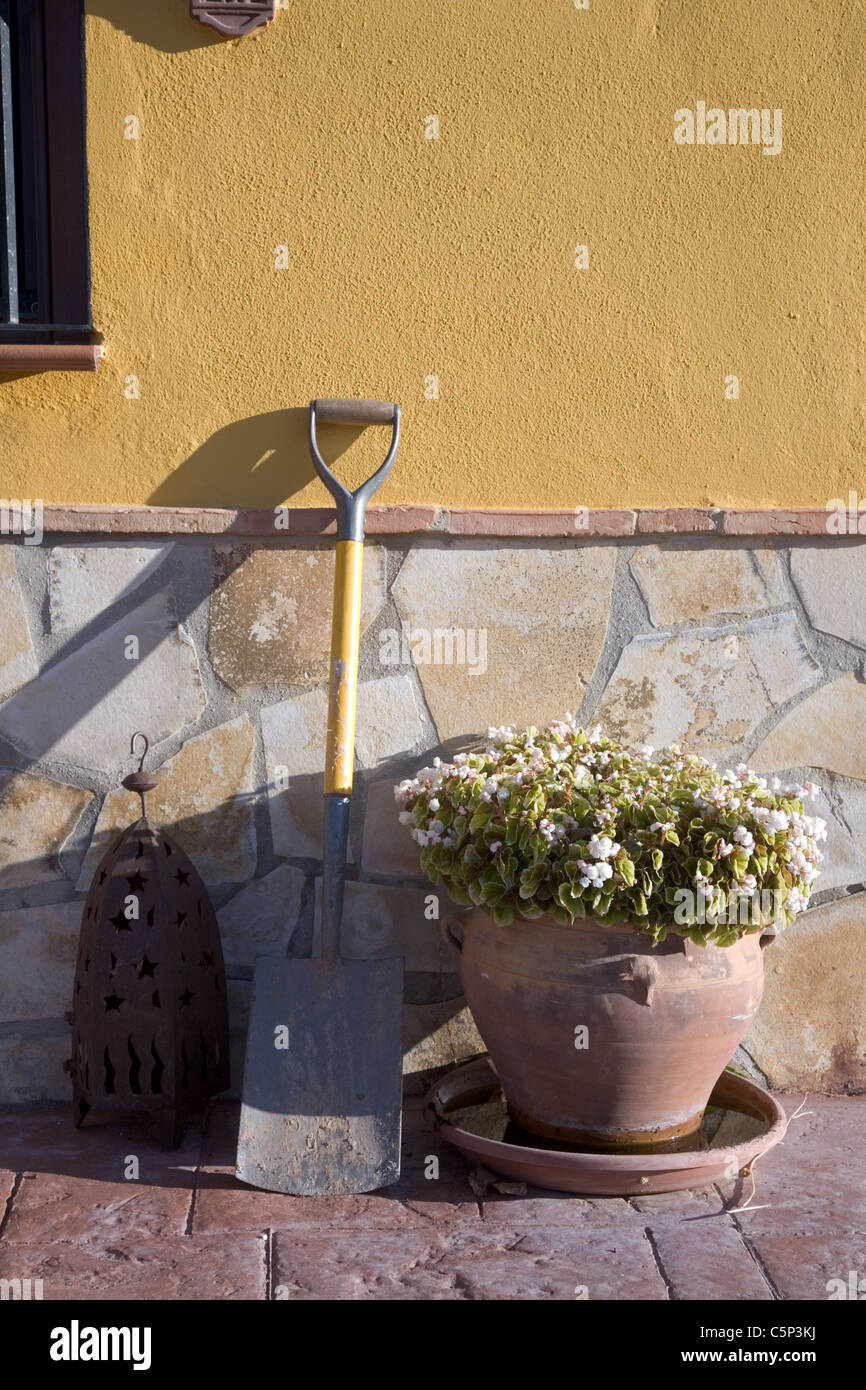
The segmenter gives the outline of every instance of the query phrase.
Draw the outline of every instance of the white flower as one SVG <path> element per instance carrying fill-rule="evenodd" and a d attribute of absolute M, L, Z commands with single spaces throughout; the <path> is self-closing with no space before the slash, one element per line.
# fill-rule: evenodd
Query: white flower
<path fill-rule="evenodd" d="M 734 830 L 733 837 L 734 842 L 740 845 L 748 851 L 754 850 L 755 842 L 752 833 L 745 827 L 741 825 Z"/>
<path fill-rule="evenodd" d="M 437 812 L 440 808 L 440 801 L 436 798 L 431 798 L 428 803 L 428 807 L 430 811 Z"/>
<path fill-rule="evenodd" d="M 606 835 L 593 835 L 588 842 L 588 849 L 593 858 L 597 860 L 606 860 L 618 853 L 621 846 Z"/>
<path fill-rule="evenodd" d="M 786 905 L 790 910 L 795 915 L 805 910 L 808 905 L 808 894 L 803 893 L 798 887 L 794 886 L 790 889 L 786 903 Z"/>
<path fill-rule="evenodd" d="M 398 820 L 400 824 L 410 824 L 412 820 L 412 814 L 408 811 L 404 810 L 399 813 Z"/>
<path fill-rule="evenodd" d="M 555 826 L 548 818 L 544 817 L 538 822 L 538 829 L 549 843 L 564 837 L 564 828 Z"/>
<path fill-rule="evenodd" d="M 493 854 L 497 853 L 502 847 L 502 842 L 498 841 L 495 841 L 490 844 L 490 853 Z"/>
<path fill-rule="evenodd" d="M 717 846 L 719 855 L 721 857 L 728 857 L 733 851 L 734 847 L 732 843 L 727 842 L 723 839 L 720 839 Z"/>
<path fill-rule="evenodd" d="M 614 875 L 612 867 L 607 862 L 600 862 L 591 864 L 583 860 L 578 860 L 578 867 L 584 876 L 581 880 L 582 886 L 599 886 Z"/>

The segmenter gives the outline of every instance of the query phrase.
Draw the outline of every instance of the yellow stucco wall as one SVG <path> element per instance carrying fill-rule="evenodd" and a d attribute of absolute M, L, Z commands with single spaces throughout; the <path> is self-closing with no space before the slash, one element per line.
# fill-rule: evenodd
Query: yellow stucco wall
<path fill-rule="evenodd" d="M 87 0 L 88 119 L 94 319 L 106 347 L 98 375 L 48 374 L 0 382 L 2 492 L 54 501 L 232 505 L 323 504 L 306 456 L 303 409 L 312 394 L 368 395 L 399 400 L 406 416 L 402 456 L 379 500 L 512 507 L 720 504 L 807 505 L 863 487 L 864 337 L 862 119 L 866 49 L 861 5 L 839 0 L 594 0 L 582 11 L 570 0 L 295 0 L 255 37 L 226 42 L 188 17 L 186 0 Z M 783 148 L 677 146 L 673 114 L 702 100 L 710 106 L 782 108 Z M 344 459 L 351 478 L 380 452 L 383 434 L 369 429 Z M 739 377 L 740 400 L 724 400 L 726 375 Z M 576 245 L 589 246 L 589 269 L 574 269 Z M 425 117 L 439 116 L 439 140 L 425 138 Z M 425 377 L 439 377 L 439 400 L 425 399 Z M 275 247 L 288 247 L 288 269 L 275 269 Z M 139 139 L 124 138 L 128 115 L 140 121 Z M 138 377 L 138 400 L 124 394 L 128 377 Z"/>

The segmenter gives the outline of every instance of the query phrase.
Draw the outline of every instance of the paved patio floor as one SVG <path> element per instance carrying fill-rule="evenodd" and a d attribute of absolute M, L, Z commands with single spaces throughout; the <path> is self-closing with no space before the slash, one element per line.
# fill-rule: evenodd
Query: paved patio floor
<path fill-rule="evenodd" d="M 220 1101 L 189 1131 L 181 1149 L 169 1155 L 148 1142 L 140 1125 L 90 1122 L 75 1132 L 67 1107 L 0 1111 L 0 1279 L 42 1279 L 44 1299 L 206 1299 L 569 1300 L 583 1296 L 593 1300 L 827 1300 L 829 1279 L 862 1279 L 866 1295 L 866 1095 L 857 1097 L 808 1097 L 804 1115 L 793 1121 L 783 1142 L 756 1165 L 757 1191 L 750 1210 L 734 1212 L 749 1197 L 750 1183 L 681 1194 L 625 1200 L 562 1197 L 530 1189 L 525 1197 L 473 1190 L 464 1159 L 424 1129 L 419 1102 L 407 1100 L 401 1182 L 377 1195 L 329 1199 L 276 1196 L 243 1186 L 232 1176 L 238 1106 Z M 789 1115 L 801 1104 L 801 1095 L 781 1097 Z M 439 1159 L 439 1178 L 428 1178 L 430 1155 Z"/>

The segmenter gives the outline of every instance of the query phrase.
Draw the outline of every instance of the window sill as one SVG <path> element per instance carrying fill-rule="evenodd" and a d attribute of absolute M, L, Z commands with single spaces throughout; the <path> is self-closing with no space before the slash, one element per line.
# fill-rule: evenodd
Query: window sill
<path fill-rule="evenodd" d="M 103 352 L 102 346 L 98 344 L 26 344 L 0 343 L 0 373 L 33 373 L 49 371 L 96 371 Z"/>

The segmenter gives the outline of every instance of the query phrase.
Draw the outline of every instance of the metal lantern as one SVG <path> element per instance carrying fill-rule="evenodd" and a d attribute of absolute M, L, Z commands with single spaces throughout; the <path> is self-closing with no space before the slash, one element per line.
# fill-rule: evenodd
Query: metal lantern
<path fill-rule="evenodd" d="M 132 737 L 132 753 L 139 739 L 145 744 L 138 771 L 123 779 L 123 785 L 141 796 L 142 816 L 115 839 L 96 870 L 85 904 L 79 945 L 72 1016 L 74 1057 L 66 1064 L 73 1081 L 74 1123 L 79 1127 L 91 1108 L 145 1111 L 152 1116 L 157 1137 L 169 1148 L 178 1147 L 190 1116 L 229 1085 L 228 1017 L 224 963 L 215 913 L 199 874 L 183 850 L 147 817 L 146 796 L 158 780 L 142 769 L 148 740 L 138 732 Z"/>

